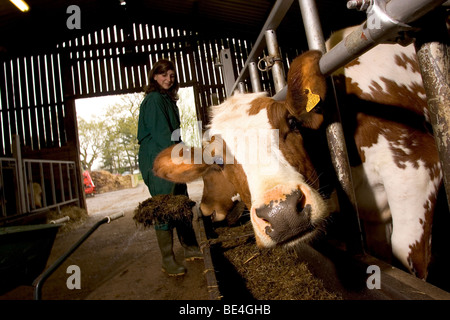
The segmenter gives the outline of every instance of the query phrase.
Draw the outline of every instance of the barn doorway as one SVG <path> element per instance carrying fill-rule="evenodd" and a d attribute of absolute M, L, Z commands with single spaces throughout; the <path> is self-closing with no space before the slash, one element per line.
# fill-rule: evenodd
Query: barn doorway
<path fill-rule="evenodd" d="M 132 173 L 138 171 L 138 160 L 137 155 L 139 147 L 136 138 L 140 104 L 144 97 L 144 93 L 131 93 L 133 94 L 113 95 L 101 97 L 79 99 L 75 100 L 80 150 L 80 158 L 83 169 L 92 170 L 107 170 L 114 174 Z M 193 87 L 185 87 L 179 89 L 179 99 L 177 103 L 180 111 L 182 140 L 188 145 L 200 146 L 201 140 L 197 117 Z"/>

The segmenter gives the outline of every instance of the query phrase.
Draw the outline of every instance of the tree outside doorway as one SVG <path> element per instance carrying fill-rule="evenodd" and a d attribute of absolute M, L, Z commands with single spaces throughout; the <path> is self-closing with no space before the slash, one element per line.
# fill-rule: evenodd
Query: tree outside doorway
<path fill-rule="evenodd" d="M 116 96 L 112 100 L 110 96 L 106 102 L 104 98 L 91 98 L 76 100 L 80 150 L 80 157 L 82 168 L 90 171 L 99 169 L 121 174 L 138 170 L 138 156 L 139 146 L 137 140 L 137 127 L 139 115 L 139 107 L 145 95 L 141 93 Z M 201 141 L 195 106 L 193 87 L 180 88 L 177 104 L 180 110 L 182 140 L 188 145 L 201 146 Z"/>

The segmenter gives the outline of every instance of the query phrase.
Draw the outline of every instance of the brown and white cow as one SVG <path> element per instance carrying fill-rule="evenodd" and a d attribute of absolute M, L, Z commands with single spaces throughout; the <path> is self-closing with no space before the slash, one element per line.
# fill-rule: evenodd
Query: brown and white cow
<path fill-rule="evenodd" d="M 323 116 L 316 102 L 325 100 L 326 83 L 317 66 L 321 55 L 318 51 L 308 51 L 292 61 L 288 76 L 288 91 L 286 101 L 275 101 L 262 93 L 234 95 L 222 104 L 212 108 L 210 128 L 211 143 L 198 150 L 176 145 L 163 151 L 155 161 L 154 170 L 158 176 L 177 182 L 188 182 L 213 172 L 220 172 L 232 184 L 250 211 L 258 246 L 292 245 L 312 238 L 323 230 L 325 221 L 332 210 L 329 202 L 320 192 L 318 163 L 319 143 L 308 139 L 304 132 L 322 128 Z M 338 72 L 337 87 L 340 91 L 344 127 L 348 138 L 354 137 L 349 146 L 357 203 L 361 218 L 367 225 L 392 221 L 392 229 L 390 237 L 393 255 L 406 267 L 420 278 L 426 278 L 431 252 L 431 228 L 437 193 L 442 181 L 442 175 L 434 140 L 426 122 L 425 95 L 413 48 L 387 44 L 377 46 Z M 257 140 L 264 149 L 264 157 L 252 162 L 248 160 L 256 152 L 253 146 Z M 236 141 L 253 138 L 247 132 L 253 132 L 259 138 L 243 145 L 248 148 L 235 148 Z"/>
<path fill-rule="evenodd" d="M 384 44 L 376 47 L 354 61 L 343 69 L 339 70 L 336 82 L 342 93 L 340 99 L 344 107 L 348 107 L 353 123 L 346 128 L 348 135 L 355 138 L 355 148 L 359 156 L 353 165 L 352 171 L 360 218 L 369 233 L 372 227 L 390 221 L 392 229 L 388 234 L 393 254 L 399 260 L 412 272 L 422 278 L 427 277 L 427 266 L 431 257 L 431 229 L 438 192 L 442 182 L 442 174 L 435 142 L 428 121 L 428 112 L 425 92 L 413 45 L 405 46 Z M 338 40 L 346 36 L 353 29 L 349 28 L 334 35 Z M 332 39 L 327 44 L 332 46 Z"/>

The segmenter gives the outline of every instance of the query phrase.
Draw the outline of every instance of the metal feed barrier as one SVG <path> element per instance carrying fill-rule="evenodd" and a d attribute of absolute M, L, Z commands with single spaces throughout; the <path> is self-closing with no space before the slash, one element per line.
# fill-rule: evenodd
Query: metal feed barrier
<path fill-rule="evenodd" d="M 0 201 L 1 205 L 0 218 L 0 222 L 7 222 L 26 216 L 39 213 L 53 209 L 60 211 L 61 207 L 68 204 L 73 204 L 80 206 L 78 186 L 80 178 L 76 174 L 76 167 L 75 162 L 71 161 L 24 159 L 21 158 L 20 148 L 15 143 L 14 158 L 0 158 Z M 36 199 L 41 203 L 36 203 Z"/>
<path fill-rule="evenodd" d="M 78 180 L 76 174 L 75 162 L 71 161 L 41 160 L 23 159 L 24 174 L 26 194 L 30 194 L 30 197 L 25 197 L 26 203 L 25 207 L 27 212 L 37 212 L 55 208 L 59 211 L 62 206 L 72 203 L 76 203 L 79 207 Z M 37 183 L 42 187 L 42 205 L 37 208 L 35 201 L 35 196 L 32 184 Z M 37 174 L 39 180 L 35 181 L 33 178 Z M 49 197 L 46 196 L 49 192 Z"/>
<path fill-rule="evenodd" d="M 403 0 L 352 0 L 347 3 L 348 8 L 367 12 L 367 20 L 327 53 L 315 0 L 299 0 L 300 7 L 309 49 L 320 50 L 323 54 L 319 64 L 321 72 L 327 76 L 382 42 L 399 42 L 407 32 L 417 31 L 410 24 L 442 5 L 449 6 L 449 1 L 439 0 L 409 0 L 406 6 Z M 450 144 L 450 134 L 448 130 L 450 123 L 450 114 L 447 109 L 450 104 L 450 90 L 444 70 L 449 70 L 448 49 L 445 44 L 434 40 L 435 30 L 426 33 L 430 38 L 416 39 L 416 50 L 426 92 L 432 125 L 444 175 L 444 184 L 450 208 Z M 277 0 L 263 27 L 243 68 L 237 78 L 234 77 L 230 53 L 227 49 L 221 51 L 220 58 L 226 93 L 229 98 L 236 90 L 242 93 L 247 91 L 246 80 L 249 78 L 253 92 L 262 92 L 258 70 L 263 62 L 272 72 L 276 94 L 272 97 L 277 100 L 284 100 L 287 92 L 286 81 L 275 32 L 294 1 L 292 0 Z M 349 162 L 336 96 L 336 104 L 331 117 L 334 121 L 327 126 L 327 136 L 332 162 L 342 189 L 340 203 L 351 225 L 350 234 L 346 240 L 347 250 L 352 253 L 363 256 L 361 261 L 365 263 L 368 259 L 381 265 L 384 263 L 364 253 L 364 245 L 357 210 Z M 391 278 L 393 273 L 396 281 L 400 281 L 407 289 L 400 296 L 404 298 L 412 297 L 411 293 L 419 288 L 433 298 L 449 298 L 448 294 L 432 286 L 423 286 L 423 282 L 409 277 L 410 275 L 395 269 L 395 272 L 387 272 Z M 269 57 L 260 58 L 266 46 Z M 399 293 L 398 289 L 390 287 L 394 291 Z M 376 22 L 376 29 L 372 26 Z"/>

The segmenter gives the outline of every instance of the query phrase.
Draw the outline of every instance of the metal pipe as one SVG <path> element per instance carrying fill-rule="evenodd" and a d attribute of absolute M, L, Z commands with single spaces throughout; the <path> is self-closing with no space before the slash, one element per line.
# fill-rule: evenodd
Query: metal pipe
<path fill-rule="evenodd" d="M 354 192 L 353 185 L 351 177 L 350 168 L 342 125 L 340 119 L 337 99 L 335 95 L 336 108 L 330 111 L 335 114 L 333 122 L 328 125 L 327 130 L 327 137 L 333 163 L 338 178 L 343 188 L 355 210 L 356 210 L 356 198 Z M 314 0 L 299 0 L 299 3 L 306 33 L 308 44 L 310 50 L 319 50 L 325 54 L 326 52 L 326 47 L 316 5 Z"/>
<path fill-rule="evenodd" d="M 101 225 L 105 223 L 109 223 L 114 220 L 120 218 L 124 216 L 124 211 L 117 213 L 110 216 L 105 217 L 99 221 L 88 230 L 70 249 L 61 256 L 46 270 L 38 277 L 33 281 L 34 293 L 34 300 L 40 300 L 42 295 L 42 287 L 44 283 L 47 279 L 76 249 Z"/>
<path fill-rule="evenodd" d="M 265 33 L 266 41 L 268 52 L 271 58 L 274 62 L 272 69 L 272 74 L 276 93 L 279 92 L 286 84 L 285 75 L 281 58 L 281 56 L 277 40 L 275 30 L 267 30 Z"/>
<path fill-rule="evenodd" d="M 46 194 L 46 190 L 44 176 L 43 163 L 41 162 L 39 163 L 40 181 L 42 193 L 41 195 L 42 197 L 42 207 L 46 207 L 47 205 Z"/>
<path fill-rule="evenodd" d="M 54 164 L 50 164 L 50 176 L 51 186 L 52 198 L 53 204 L 57 203 L 56 196 L 55 185 L 55 181 L 53 165 Z"/>
<path fill-rule="evenodd" d="M 235 82 L 235 78 L 232 61 L 231 57 L 231 53 L 230 49 L 222 49 L 220 52 L 220 63 L 219 65 L 222 69 L 223 80 L 227 97 L 231 96 L 233 92 L 233 86 Z"/>
<path fill-rule="evenodd" d="M 432 11 L 446 2 L 446 0 L 408 0 L 407 4 L 406 6 L 404 1 L 397 0 L 393 1 L 386 1 L 386 13 L 392 20 L 407 24 L 412 22 L 423 16 L 427 13 Z"/>
<path fill-rule="evenodd" d="M 334 103 L 332 102 L 327 104 L 328 120 L 326 131 L 331 160 L 340 184 L 344 193 L 339 200 L 342 212 L 346 214 L 346 225 L 349 231 L 347 242 L 348 247 L 353 251 L 359 253 L 364 252 L 363 247 L 362 234 L 361 230 L 351 172 L 351 168 L 348 156 L 342 124 L 340 118 L 338 103 L 332 79 L 330 79 L 329 92 L 334 94 Z M 300 7 L 308 43 L 309 49 L 319 50 L 323 53 L 327 52 L 316 5 L 314 0 L 299 0 Z"/>
<path fill-rule="evenodd" d="M 326 52 L 325 41 L 324 39 L 317 8 L 314 1 L 308 0 L 306 1 L 300 0 L 299 3 L 302 18 L 306 35 L 309 50 L 318 50 L 324 53 Z"/>
<path fill-rule="evenodd" d="M 31 163 L 43 163 L 64 164 L 75 164 L 75 162 L 74 161 L 60 160 L 49 160 L 27 159 L 23 159 L 24 162 Z"/>
<path fill-rule="evenodd" d="M 446 0 L 410 0 L 406 6 L 404 0 L 392 0 L 383 6 L 380 0 L 377 0 L 375 9 L 371 9 L 368 13 L 368 19 L 344 39 L 323 56 L 319 63 L 321 72 L 325 75 L 329 75 L 341 67 L 345 65 L 380 43 L 397 36 L 399 31 L 405 30 L 409 29 L 406 23 L 411 23 L 442 4 Z M 286 97 L 287 88 L 284 88 L 273 97 L 276 100 L 284 100 Z M 383 7 L 385 10 L 384 14 L 382 11 Z M 304 17 L 308 21 L 309 17 Z M 302 7 L 302 1 L 299 0 Z"/>
<path fill-rule="evenodd" d="M 240 83 L 239 81 L 238 88 L 238 89 L 240 93 L 245 93 L 246 91 L 245 84 L 242 80 Z"/>
<path fill-rule="evenodd" d="M 65 217 L 58 219 L 49 221 L 50 224 L 59 224 L 70 221 L 70 217 L 69 216 L 65 216 Z"/>
<path fill-rule="evenodd" d="M 24 197 L 26 197 L 27 207 L 27 212 L 29 212 L 34 209 L 36 209 L 34 201 L 34 191 L 32 187 L 32 175 L 33 177 L 31 163 L 27 163 L 27 166 L 25 172 L 25 192 Z M 24 164 L 24 169 L 25 167 L 25 162 Z M 30 195 L 30 196 L 27 195 L 31 194 Z"/>
<path fill-rule="evenodd" d="M 281 101 L 286 99 L 287 91 L 287 86 L 284 87 L 272 97 L 274 100 Z"/>
<path fill-rule="evenodd" d="M 68 204 L 76 204 L 78 201 L 78 199 L 71 199 L 73 200 L 68 200 L 64 202 L 58 202 L 55 204 L 47 205 L 46 207 L 38 208 L 34 209 L 36 210 L 32 210 L 32 213 L 42 212 L 47 211 L 50 209 L 57 208 L 55 209 L 59 210 L 58 208 Z"/>
<path fill-rule="evenodd" d="M 69 165 L 66 165 L 66 172 L 68 185 L 69 199 L 72 200 L 73 198 L 72 193 L 72 189 L 71 187 L 72 185 L 70 173 Z"/>
<path fill-rule="evenodd" d="M 250 80 L 252 85 L 252 91 L 255 92 L 260 92 L 263 90 L 262 89 L 260 81 L 260 76 L 258 72 L 258 68 L 257 67 L 256 62 L 251 62 L 249 65 Z"/>
<path fill-rule="evenodd" d="M 416 45 L 417 55 L 427 99 L 430 121 L 432 125 L 441 165 L 443 173 L 444 186 L 446 191 L 447 201 L 450 209 L 450 85 L 450 72 L 449 53 L 450 47 L 444 43 L 445 37 L 440 41 L 425 42 L 419 36 Z M 430 35 L 435 36 L 439 33 L 433 30 L 435 32 L 424 32 L 424 36 L 429 38 Z M 447 31 L 444 24 L 442 36 L 446 37 Z M 430 26 L 437 26 L 433 22 Z"/>
<path fill-rule="evenodd" d="M 79 198 L 79 193 L 78 189 L 79 179 L 77 179 L 77 173 L 75 164 L 73 164 L 72 163 L 71 168 L 73 171 L 74 178 L 75 198 L 77 201 L 78 208 L 79 207 L 81 207 L 81 204 Z M 84 199 L 84 194 L 83 197 Z"/>
<path fill-rule="evenodd" d="M 407 6 L 403 0 L 393 0 L 388 2 L 381 0 L 374 0 L 372 5 L 367 11 L 367 20 L 355 30 L 323 56 L 320 61 L 320 70 L 325 75 L 329 75 L 341 67 L 345 65 L 380 43 L 389 40 L 397 40 L 399 32 L 411 29 L 407 24 L 414 21 L 442 4 L 445 0 L 409 0 Z"/>
<path fill-rule="evenodd" d="M 20 143 L 20 137 L 17 135 L 13 135 L 12 139 L 12 143 L 13 157 L 15 158 L 17 167 L 17 177 L 19 192 L 18 210 L 18 214 L 22 214 L 27 212 L 27 200 L 26 187 L 24 184 L 24 180 L 26 183 L 26 171 L 24 174 L 24 166 L 22 166 L 22 159 Z"/>
<path fill-rule="evenodd" d="M 64 184 L 63 178 L 62 167 L 61 163 L 59 163 L 58 166 L 60 181 L 60 192 L 61 198 L 63 202 L 65 201 Z"/>
<path fill-rule="evenodd" d="M 265 30 L 276 30 L 294 1 L 292 0 L 277 0 L 272 9 L 258 37 L 253 46 L 244 66 L 234 84 L 230 92 L 234 92 L 234 90 L 238 87 L 239 83 L 248 77 L 249 69 L 249 64 L 252 62 L 256 62 L 258 58 L 261 54 L 266 46 L 265 37 Z"/>

